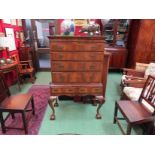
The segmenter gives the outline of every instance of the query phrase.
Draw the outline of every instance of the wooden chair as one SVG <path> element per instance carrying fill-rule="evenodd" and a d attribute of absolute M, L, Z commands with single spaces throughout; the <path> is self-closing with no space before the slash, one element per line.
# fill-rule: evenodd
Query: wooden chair
<path fill-rule="evenodd" d="M 153 126 L 155 118 L 155 77 L 149 75 L 144 86 L 140 96 L 138 102 L 129 100 L 124 100 L 116 101 L 115 105 L 114 118 L 114 123 L 116 123 L 117 122 L 119 127 L 121 130 L 123 134 L 131 134 L 131 128 L 137 125 L 146 125 L 148 130 L 147 133 L 151 134 L 150 133 Z M 124 130 L 119 120 L 123 120 L 121 119 L 125 119 L 128 125 L 127 127 L 127 131 Z M 123 118 L 121 118 L 117 116 L 118 110 L 120 111 L 123 116 Z"/>
<path fill-rule="evenodd" d="M 19 75 L 22 83 L 24 80 L 24 76 L 29 75 L 30 79 L 30 82 L 34 83 L 35 79 L 36 79 L 35 74 L 34 68 L 32 66 L 32 60 L 23 61 L 19 61 L 18 56 L 15 54 L 11 56 L 11 59 L 17 62 L 18 64 Z"/>
<path fill-rule="evenodd" d="M 122 76 L 120 85 L 123 91 L 123 88 L 126 86 L 131 86 L 138 87 L 142 88 L 145 82 L 146 82 L 145 74 L 147 67 L 148 69 L 149 64 L 141 63 L 136 63 L 135 69 L 133 69 L 123 68 L 123 74 Z"/>
<path fill-rule="evenodd" d="M 6 129 L 11 129 L 9 128 L 17 129 L 21 129 L 19 128 L 15 128 L 6 126 L 5 124 L 6 120 L 10 117 L 10 114 L 14 120 L 15 118 L 15 114 L 17 113 L 21 113 L 22 115 L 23 124 L 26 135 L 28 133 L 28 129 L 26 119 L 26 112 L 28 111 L 32 111 L 33 115 L 35 115 L 35 111 L 34 104 L 33 96 L 32 95 L 27 93 L 23 94 L 13 95 L 11 96 L 8 88 L 5 81 L 4 75 L 1 71 L 0 73 L 0 120 L 2 131 L 4 134 L 6 131 Z M 8 114 L 5 118 L 4 120 L 3 115 L 4 112 L 7 112 Z M 30 102 L 32 108 L 30 109 L 28 109 Z"/>

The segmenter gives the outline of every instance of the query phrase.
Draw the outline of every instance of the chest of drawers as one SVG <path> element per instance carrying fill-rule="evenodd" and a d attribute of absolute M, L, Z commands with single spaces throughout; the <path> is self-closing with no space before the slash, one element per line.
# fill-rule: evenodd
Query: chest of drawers
<path fill-rule="evenodd" d="M 105 95 L 106 80 L 107 72 L 105 73 L 104 64 L 105 66 L 104 57 L 105 57 L 104 52 L 104 47 L 103 36 L 91 37 L 83 37 L 63 36 L 53 36 L 49 37 L 50 41 L 51 69 L 51 75 L 52 79 L 51 80 L 52 82 L 50 86 L 51 96 L 58 96 L 62 95 L 75 96 L 87 96 L 85 95 L 102 96 L 103 99 Z"/>

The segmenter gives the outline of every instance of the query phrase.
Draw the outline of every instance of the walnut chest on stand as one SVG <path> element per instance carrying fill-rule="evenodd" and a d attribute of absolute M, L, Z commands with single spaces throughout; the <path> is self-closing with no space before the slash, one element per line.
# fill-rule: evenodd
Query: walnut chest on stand
<path fill-rule="evenodd" d="M 51 96 L 49 100 L 49 104 L 52 109 L 52 114 L 50 119 L 55 120 L 55 113 L 54 106 L 58 105 L 57 102 L 57 97 L 62 95 L 71 96 L 92 96 L 92 102 L 98 103 L 96 118 L 101 118 L 99 110 L 104 102 L 107 75 L 108 65 L 106 65 L 106 70 L 105 68 L 104 56 L 105 58 L 104 51 L 104 45 L 103 36 L 86 37 L 72 36 L 49 36 L 50 41 L 51 69 L 52 82 L 50 85 Z M 109 64 L 109 60 L 108 62 L 107 64 Z"/>

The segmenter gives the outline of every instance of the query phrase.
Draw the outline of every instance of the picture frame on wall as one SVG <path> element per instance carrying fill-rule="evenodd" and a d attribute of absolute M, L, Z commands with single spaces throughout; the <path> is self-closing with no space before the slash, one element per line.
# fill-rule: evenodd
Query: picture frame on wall
<path fill-rule="evenodd" d="M 11 19 L 3 19 L 3 23 L 7 24 L 11 24 Z"/>
<path fill-rule="evenodd" d="M 14 32 L 13 28 L 5 28 L 6 36 L 8 39 L 8 47 L 9 51 L 17 50 L 16 49 L 15 39 Z"/>
<path fill-rule="evenodd" d="M 13 25 L 17 25 L 16 20 L 17 19 L 11 19 L 11 24 Z"/>
<path fill-rule="evenodd" d="M 74 22 L 75 26 L 86 26 L 88 24 L 88 20 L 86 19 L 74 19 Z"/>
<path fill-rule="evenodd" d="M 17 19 L 17 22 L 18 26 L 22 26 L 22 19 Z"/>

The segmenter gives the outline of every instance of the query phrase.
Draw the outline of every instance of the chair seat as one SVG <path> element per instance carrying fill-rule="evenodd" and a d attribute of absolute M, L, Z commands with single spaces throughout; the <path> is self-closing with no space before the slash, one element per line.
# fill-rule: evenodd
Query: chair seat
<path fill-rule="evenodd" d="M 24 69 L 20 70 L 20 74 L 33 73 L 34 69 L 32 68 L 26 68 L 28 69 Z"/>
<path fill-rule="evenodd" d="M 125 118 L 127 119 L 128 123 L 135 124 L 139 124 L 151 121 L 153 121 L 154 118 L 153 118 L 152 114 L 145 109 L 143 105 L 138 103 L 138 102 L 126 100 L 122 100 L 117 102 L 118 107 L 122 113 Z"/>
<path fill-rule="evenodd" d="M 0 105 L 0 110 L 4 110 L 2 111 L 7 110 L 5 111 L 9 110 L 13 110 L 11 111 L 16 110 L 25 110 L 23 109 L 27 108 L 28 103 L 31 101 L 32 97 L 32 95 L 27 93 L 23 94 L 20 94 L 11 96 L 5 99 Z"/>
<path fill-rule="evenodd" d="M 139 98 L 142 91 L 142 88 L 128 87 L 124 87 L 123 92 L 130 100 L 134 101 L 138 101 Z"/>

